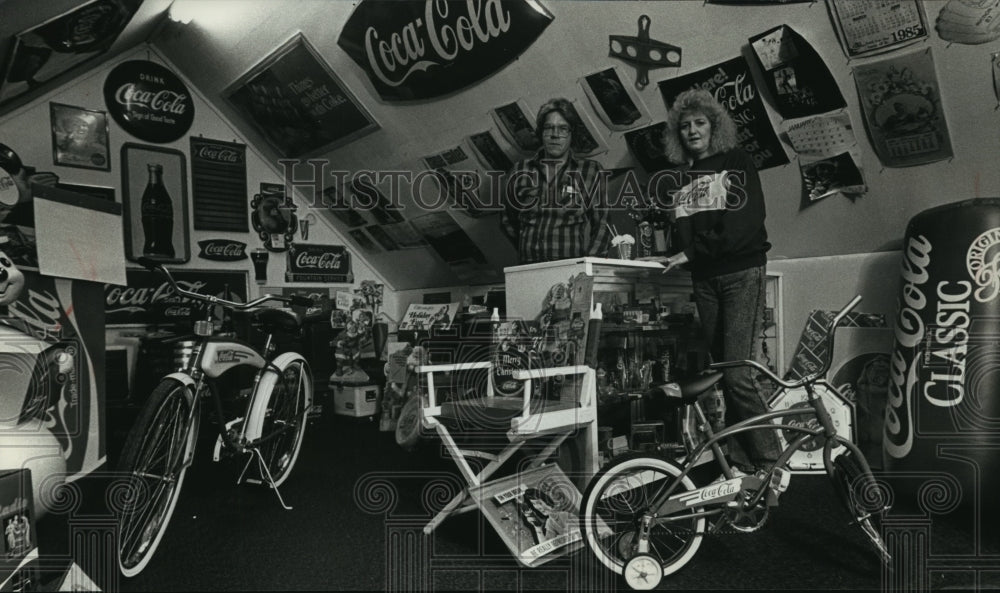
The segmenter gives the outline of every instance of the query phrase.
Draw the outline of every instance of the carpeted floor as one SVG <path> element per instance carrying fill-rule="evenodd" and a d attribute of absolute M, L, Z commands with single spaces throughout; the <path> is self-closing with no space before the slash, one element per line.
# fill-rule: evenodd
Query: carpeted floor
<path fill-rule="evenodd" d="M 591 562 L 585 550 L 534 569 L 520 567 L 479 511 L 449 518 L 430 537 L 421 533 L 432 509 L 436 510 L 461 483 L 453 463 L 442 458 L 437 441 L 426 441 L 410 454 L 397 447 L 392 433 L 378 431 L 378 422 L 334 415 L 329 404 L 325 413 L 311 421 L 299 464 L 281 492 L 293 510 L 282 510 L 273 492 L 259 486 L 235 484 L 240 467 L 234 460 L 217 464 L 211 461 L 212 427 L 204 422 L 196 463 L 189 473 L 176 512 L 155 558 L 142 574 L 129 580 L 118 576 L 113 559 L 113 522 L 107 512 L 108 483 L 113 476 L 103 473 L 76 484 L 77 498 L 38 522 L 40 549 L 45 558 L 43 582 L 54 583 L 62 566 L 72 557 L 107 591 L 398 590 L 594 590 L 627 589 L 624 584 Z M 693 561 L 661 584 L 663 590 L 837 590 L 990 589 L 1000 585 L 1000 548 L 994 539 L 976 542 L 968 520 L 935 517 L 925 547 L 913 554 L 899 573 L 884 576 L 857 528 L 849 525 L 825 476 L 797 475 L 767 524 L 757 533 L 708 537 Z"/>

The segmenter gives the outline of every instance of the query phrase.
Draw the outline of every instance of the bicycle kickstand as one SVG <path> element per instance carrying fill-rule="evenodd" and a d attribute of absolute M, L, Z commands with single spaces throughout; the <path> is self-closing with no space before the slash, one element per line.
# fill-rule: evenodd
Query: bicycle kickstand
<path fill-rule="evenodd" d="M 258 464 L 262 472 L 261 472 L 266 478 L 268 484 L 275 493 L 280 503 L 284 510 L 291 510 L 294 508 L 286 504 L 279 490 L 278 486 L 274 484 L 274 481 L 260 452 L 259 449 L 254 448 L 253 452 L 257 456 Z"/>

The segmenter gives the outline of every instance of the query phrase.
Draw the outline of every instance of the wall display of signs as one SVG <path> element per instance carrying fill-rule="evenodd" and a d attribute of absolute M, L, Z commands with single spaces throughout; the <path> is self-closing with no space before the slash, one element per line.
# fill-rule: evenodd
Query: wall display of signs
<path fill-rule="evenodd" d="M 534 116 L 528 116 L 529 112 L 523 100 L 519 100 L 492 109 L 490 113 L 500 131 L 509 142 L 523 153 L 532 154 L 541 149 L 541 142 L 535 132 Z"/>
<path fill-rule="evenodd" d="M 352 239 L 353 239 L 362 250 L 372 253 L 378 253 L 380 250 L 372 239 L 365 233 L 363 229 L 354 229 L 347 232 Z"/>
<path fill-rule="evenodd" d="M 298 228 L 298 218 L 295 213 L 297 207 L 289 196 L 285 196 L 284 187 L 278 184 L 267 184 L 261 183 L 261 192 L 253 196 L 250 203 L 251 213 L 251 223 L 267 250 L 278 252 L 286 250 L 291 242 Z"/>
<path fill-rule="evenodd" d="M 411 221 L 417 232 L 421 234 L 430 246 L 448 263 L 456 263 L 471 259 L 480 264 L 486 264 L 487 260 L 478 247 L 464 230 L 455 221 L 448 212 L 440 211 L 426 214 L 416 218 Z"/>
<path fill-rule="evenodd" d="M 784 126 L 784 132 L 796 153 L 800 155 L 808 155 L 820 157 L 829 157 L 853 148 L 857 143 L 849 113 L 840 112 L 811 117 Z"/>
<path fill-rule="evenodd" d="M 867 189 L 861 170 L 849 152 L 845 152 L 832 157 L 811 161 L 800 160 L 799 164 L 802 177 L 804 190 L 811 201 L 815 201 L 837 193 L 852 194 L 864 193 Z"/>
<path fill-rule="evenodd" d="M 52 102 L 50 106 L 50 117 L 53 151 L 53 161 L 55 165 L 110 171 L 111 166 L 107 117 L 106 112 L 81 108 Z"/>
<path fill-rule="evenodd" d="M 272 146 L 281 157 L 295 158 L 317 154 L 346 144 L 377 130 L 379 126 L 368 111 L 338 77 L 300 32 L 281 46 L 227 88 L 222 94 L 240 113 Z"/>
<path fill-rule="evenodd" d="M 114 42 L 126 26 L 143 0 L 93 0 L 35 27 L 15 35 L 0 85 L 0 107 L 10 104 L 13 100 L 34 90 L 105 52 Z"/>
<path fill-rule="evenodd" d="M 478 196 L 479 183 L 486 177 L 479 173 L 477 166 L 464 147 L 460 144 L 443 152 L 424 157 L 423 161 L 428 170 L 432 172 L 438 187 L 438 196 L 424 195 L 422 200 L 424 204 L 446 202 L 472 217 L 480 217 L 497 213 L 499 210 L 484 208 Z"/>
<path fill-rule="evenodd" d="M 335 246 L 297 243 L 289 247 L 287 254 L 287 264 L 285 276 L 286 282 L 325 282 L 348 283 L 353 282 L 353 277 L 350 254 L 344 246 Z"/>
<path fill-rule="evenodd" d="M 387 196 L 378 189 L 369 177 L 359 175 L 352 180 L 350 190 L 355 204 L 362 209 L 366 210 L 371 217 L 380 225 L 392 224 L 401 222 L 405 219 L 400 212 L 401 206 L 393 204 Z"/>
<path fill-rule="evenodd" d="M 554 18 L 537 0 L 487 0 L 480 2 L 389 2 L 366 0 L 359 3 L 344 26 L 336 43 L 367 73 L 372 84 L 384 101 L 404 101 L 440 97 L 468 87 L 499 71 L 525 51 L 541 34 Z"/>
<path fill-rule="evenodd" d="M 203 318 L 208 304 L 179 296 L 161 274 L 143 269 L 127 269 L 127 286 L 104 285 L 104 299 L 107 325 L 154 325 L 176 323 L 184 324 Z M 177 268 L 170 271 L 182 288 L 206 295 L 212 295 L 238 302 L 247 302 L 249 293 L 249 273 L 245 271 L 219 270 L 196 270 L 184 268 Z"/>
<path fill-rule="evenodd" d="M 363 226 L 369 223 L 365 217 L 359 212 L 353 209 L 349 203 L 335 185 L 323 189 L 323 203 L 337 219 L 349 228 Z"/>
<path fill-rule="evenodd" d="M 408 222 L 404 222 L 390 225 L 381 225 L 379 228 L 383 230 L 401 249 L 407 249 L 425 247 L 427 244 L 420 233 Z"/>
<path fill-rule="evenodd" d="M 636 78 L 635 87 L 640 90 L 644 89 L 649 83 L 648 76 L 649 69 L 663 67 L 679 67 L 681 63 L 681 48 L 676 46 L 659 41 L 650 39 L 649 32 L 651 21 L 647 15 L 640 15 L 638 22 L 638 37 L 615 35 L 609 36 L 609 55 L 632 64 L 636 69 Z"/>
<path fill-rule="evenodd" d="M 186 134 L 193 123 L 195 107 L 191 94 L 181 79 L 169 69 L 155 62 L 144 60 L 130 60 L 119 64 L 110 71 L 105 80 L 103 91 L 106 106 L 116 123 L 132 136 L 148 142 L 167 143 L 177 140 Z"/>
<path fill-rule="evenodd" d="M 939 12 L 935 27 L 941 39 L 951 42 L 966 44 L 980 44 L 992 41 L 1000 37 L 1000 0 L 950 0 Z"/>
<path fill-rule="evenodd" d="M 459 301 L 441 304 L 430 304 L 410 303 L 397 328 L 401 331 L 426 330 L 434 329 L 449 329 L 460 307 Z"/>
<path fill-rule="evenodd" d="M 785 118 L 796 118 L 812 115 L 846 107 L 846 103 L 835 80 L 821 57 L 803 37 L 786 24 L 749 38 L 749 42 L 778 112 Z"/>
<path fill-rule="evenodd" d="M 756 167 L 760 170 L 787 164 L 789 160 L 775 133 L 750 73 L 748 62 L 741 56 L 710 67 L 675 78 L 659 82 L 658 87 L 668 107 L 672 104 L 677 95 L 686 90 L 700 88 L 713 93 L 716 99 L 730 111 L 736 123 L 743 147 L 752 157 Z"/>
<path fill-rule="evenodd" d="M 389 234 L 385 232 L 382 226 L 376 225 L 370 225 L 365 228 L 368 233 L 381 247 L 384 251 L 394 251 L 400 249 L 399 245 L 395 242 Z"/>
<path fill-rule="evenodd" d="M 580 82 L 591 104 L 601 120 L 609 129 L 616 131 L 622 131 L 643 125 L 649 121 L 638 95 L 633 92 L 623 84 L 618 69 L 613 67 L 583 77 Z"/>
<path fill-rule="evenodd" d="M 482 164 L 487 171 L 496 171 L 509 172 L 513 167 L 513 162 L 494 136 L 490 130 L 481 132 L 470 135 L 467 140 L 472 149 L 473 153 Z"/>
<path fill-rule="evenodd" d="M 209 260 L 230 262 L 243 260 L 248 258 L 246 251 L 247 244 L 241 242 L 229 239 L 206 239 L 198 241 L 200 249 L 198 257 Z"/>
<path fill-rule="evenodd" d="M 121 150 L 123 223 L 125 231 L 125 256 L 132 261 L 139 257 L 146 257 L 167 263 L 184 263 L 190 259 L 188 202 L 187 197 L 187 176 L 185 155 L 177 150 L 131 143 L 124 143 Z"/>
<path fill-rule="evenodd" d="M 919 0 L 827 0 L 827 5 L 839 40 L 844 51 L 848 58 L 871 55 L 901 48 L 928 37 L 928 28 L 922 6 Z"/>
<path fill-rule="evenodd" d="M 953 153 L 940 95 L 932 53 L 930 48 L 853 68 L 853 75 L 859 92 L 866 125 L 876 153 L 885 166 L 898 167 L 924 164 L 952 157 Z"/>
<path fill-rule="evenodd" d="M 193 215 L 195 230 L 241 232 L 248 232 L 246 160 L 246 146 L 238 143 L 190 137 Z"/>

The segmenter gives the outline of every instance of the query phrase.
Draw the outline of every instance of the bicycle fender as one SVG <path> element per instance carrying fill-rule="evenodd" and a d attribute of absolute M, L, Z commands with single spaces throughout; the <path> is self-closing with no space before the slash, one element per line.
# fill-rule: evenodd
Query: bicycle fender
<path fill-rule="evenodd" d="M 179 382 L 188 388 L 188 393 L 193 397 L 196 390 L 196 384 L 193 378 L 185 372 L 174 372 L 165 376 L 164 379 L 172 379 Z"/>
<path fill-rule="evenodd" d="M 244 436 L 249 442 L 260 438 L 267 410 L 267 398 L 260 395 L 270 393 L 279 377 L 273 370 L 265 370 L 254 392 L 246 422 L 244 422 Z M 302 361 L 308 370 L 308 363 L 302 355 L 294 352 L 287 352 L 279 355 L 272 362 L 273 366 L 283 369 L 295 361 Z M 311 400 L 306 402 L 307 407 L 311 407 L 313 402 Z M 309 380 L 313 379 L 310 375 Z"/>

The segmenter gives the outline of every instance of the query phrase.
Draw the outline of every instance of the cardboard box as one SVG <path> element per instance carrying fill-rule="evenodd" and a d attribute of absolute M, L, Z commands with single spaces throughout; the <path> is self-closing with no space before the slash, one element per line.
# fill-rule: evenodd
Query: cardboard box
<path fill-rule="evenodd" d="M 354 417 L 367 417 L 375 415 L 380 405 L 380 389 L 378 385 L 343 386 L 332 386 L 334 390 L 334 413 Z"/>

